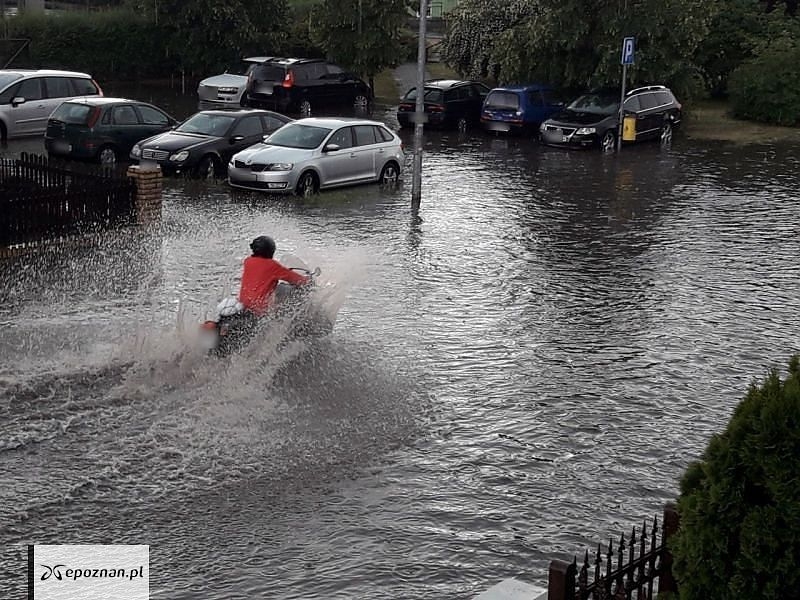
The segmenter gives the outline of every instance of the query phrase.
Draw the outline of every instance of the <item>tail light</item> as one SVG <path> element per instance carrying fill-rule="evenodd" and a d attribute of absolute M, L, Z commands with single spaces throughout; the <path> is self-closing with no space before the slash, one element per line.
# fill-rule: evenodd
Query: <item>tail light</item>
<path fill-rule="evenodd" d="M 86 124 L 88 128 L 92 129 L 97 122 L 100 116 L 101 111 L 101 107 L 95 106 L 97 107 L 93 107 L 88 116 L 87 122 Z"/>
<path fill-rule="evenodd" d="M 97 82 L 93 79 L 90 81 L 93 83 L 97 90 L 99 96 L 104 96 L 104 93 L 102 89 Z"/>
<path fill-rule="evenodd" d="M 201 329 L 208 330 L 215 330 L 217 327 L 217 323 L 211 320 L 207 320 L 201 325 Z"/>
<path fill-rule="evenodd" d="M 414 105 L 409 103 L 401 103 L 399 107 L 400 110 L 405 111 L 413 110 L 414 109 Z"/>
<path fill-rule="evenodd" d="M 293 72 L 290 68 L 286 73 L 285 77 L 282 83 L 282 87 L 289 88 L 293 87 L 294 83 L 294 76 Z"/>
<path fill-rule="evenodd" d="M 427 108 L 432 112 L 444 112 L 445 108 L 443 105 L 440 105 L 436 104 L 435 105 L 431 105 Z"/>

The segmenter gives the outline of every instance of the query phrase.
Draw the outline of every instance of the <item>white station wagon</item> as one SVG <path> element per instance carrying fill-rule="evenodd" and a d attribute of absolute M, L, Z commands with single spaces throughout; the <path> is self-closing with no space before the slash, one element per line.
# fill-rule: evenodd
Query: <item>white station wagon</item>
<path fill-rule="evenodd" d="M 288 123 L 259 143 L 234 155 L 228 165 L 228 181 L 232 187 L 276 193 L 295 193 L 302 196 L 312 195 L 322 189 L 373 182 L 393 183 L 398 181 L 405 159 L 402 142 L 399 137 L 382 123 L 369 120 L 349 118 L 305 118 Z"/>

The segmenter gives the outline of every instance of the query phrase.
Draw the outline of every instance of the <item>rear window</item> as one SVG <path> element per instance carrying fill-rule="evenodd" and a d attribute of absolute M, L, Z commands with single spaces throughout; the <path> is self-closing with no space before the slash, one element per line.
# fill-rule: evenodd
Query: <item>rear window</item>
<path fill-rule="evenodd" d="M 517 94 L 505 91 L 493 91 L 486 97 L 485 106 L 490 108 L 505 109 L 513 109 L 515 110 L 519 108 L 519 98 Z"/>
<path fill-rule="evenodd" d="M 272 81 L 281 82 L 285 79 L 286 70 L 281 67 L 269 65 L 262 65 L 256 67 L 253 71 L 254 78 L 264 81 Z"/>
<path fill-rule="evenodd" d="M 659 105 L 664 105 L 672 103 L 673 99 L 672 94 L 667 91 L 660 91 L 656 93 L 657 100 Z"/>
<path fill-rule="evenodd" d="M 435 88 L 427 88 L 425 90 L 424 101 L 431 103 L 441 103 L 443 100 L 443 93 L 441 89 Z M 411 88 L 403 99 L 409 101 L 416 100 L 417 96 L 416 88 Z"/>
<path fill-rule="evenodd" d="M 55 110 L 51 117 L 53 119 L 74 124 L 84 124 L 88 121 L 88 116 L 92 109 L 92 107 L 86 104 L 82 104 L 64 102 Z"/>
<path fill-rule="evenodd" d="M 89 79 L 83 78 L 72 78 L 71 80 L 76 91 L 76 95 L 82 96 L 87 95 L 98 95 L 99 91 L 93 81 Z"/>

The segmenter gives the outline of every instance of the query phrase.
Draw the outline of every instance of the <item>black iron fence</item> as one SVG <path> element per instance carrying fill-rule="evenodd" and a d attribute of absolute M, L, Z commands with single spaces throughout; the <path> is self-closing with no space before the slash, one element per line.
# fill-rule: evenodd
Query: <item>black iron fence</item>
<path fill-rule="evenodd" d="M 668 547 L 668 539 L 678 531 L 678 514 L 674 505 L 668 504 L 665 508 L 661 526 L 656 517 L 651 525 L 645 524 L 639 532 L 634 527 L 628 539 L 623 534 L 616 546 L 611 541 L 605 553 L 599 546 L 592 557 L 587 549 L 581 566 L 576 559 L 571 562 L 556 560 L 551 561 L 548 584 L 548 600 L 653 600 L 668 593 L 677 593 L 677 586 L 671 571 L 672 557 Z"/>
<path fill-rule="evenodd" d="M 45 157 L 23 154 L 17 159 L 0 159 L 0 248 L 24 245 L 90 233 L 118 227 L 132 223 L 134 214 L 135 184 L 122 170 L 105 168 L 93 165 L 50 163 Z"/>

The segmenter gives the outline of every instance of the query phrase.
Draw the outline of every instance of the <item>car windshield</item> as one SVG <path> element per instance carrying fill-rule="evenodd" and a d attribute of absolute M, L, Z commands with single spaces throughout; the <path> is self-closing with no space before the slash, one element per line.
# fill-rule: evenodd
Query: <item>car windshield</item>
<path fill-rule="evenodd" d="M 63 102 L 49 118 L 67 123 L 78 124 L 85 124 L 92 107 L 86 104 Z"/>
<path fill-rule="evenodd" d="M 9 84 L 14 81 L 20 79 L 23 75 L 16 73 L 0 73 L 0 91 Z"/>
<path fill-rule="evenodd" d="M 619 111 L 619 98 L 612 95 L 604 94 L 593 93 L 583 95 L 572 102 L 566 109 L 576 112 L 603 115 L 610 115 Z"/>
<path fill-rule="evenodd" d="M 235 120 L 235 117 L 227 115 L 201 113 L 197 113 L 181 124 L 176 130 L 177 132 L 199 134 L 220 137 L 224 136 Z"/>
<path fill-rule="evenodd" d="M 441 89 L 435 88 L 425 88 L 424 101 L 430 103 L 441 103 L 443 98 L 443 93 Z M 409 101 L 416 100 L 417 96 L 416 88 L 413 88 L 408 91 L 404 99 Z"/>
<path fill-rule="evenodd" d="M 302 124 L 290 123 L 282 127 L 268 138 L 265 143 L 270 145 L 294 148 L 309 149 L 317 148 L 331 131 L 331 129 L 327 128 Z"/>
<path fill-rule="evenodd" d="M 519 108 L 519 96 L 513 92 L 505 91 L 494 91 L 490 93 L 485 102 L 485 106 L 488 108 L 507 109 L 513 109 L 515 110 Z"/>

